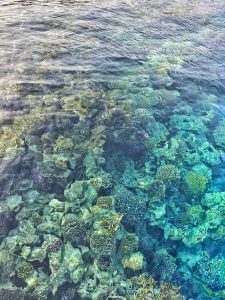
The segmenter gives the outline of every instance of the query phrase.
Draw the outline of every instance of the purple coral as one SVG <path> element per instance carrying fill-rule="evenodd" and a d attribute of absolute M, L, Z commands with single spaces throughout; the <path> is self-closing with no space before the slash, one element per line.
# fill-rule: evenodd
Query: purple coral
<path fill-rule="evenodd" d="M 13 213 L 6 207 L 2 206 L 1 208 L 0 206 L 0 237 L 5 237 L 7 235 L 13 224 Z"/>
<path fill-rule="evenodd" d="M 45 176 L 45 171 L 43 167 L 42 166 L 38 166 L 34 168 L 33 168 L 31 173 L 31 177 L 34 183 L 34 185 L 35 187 L 44 191 L 49 192 L 52 190 L 52 178 Z"/>
<path fill-rule="evenodd" d="M 62 246 L 62 241 L 60 239 L 54 238 L 51 242 L 51 244 L 49 244 L 46 250 L 47 253 L 54 252 L 56 252 L 60 250 Z"/>

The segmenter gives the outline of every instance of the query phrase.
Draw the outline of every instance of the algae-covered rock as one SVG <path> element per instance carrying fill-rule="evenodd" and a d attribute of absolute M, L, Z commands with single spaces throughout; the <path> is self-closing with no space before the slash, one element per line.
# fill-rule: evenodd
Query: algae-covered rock
<path fill-rule="evenodd" d="M 224 154 L 222 154 L 222 151 L 219 151 L 213 147 L 210 143 L 206 142 L 199 147 L 198 146 L 198 151 L 203 161 L 213 167 L 214 166 L 219 165 L 221 162 L 220 156 Z"/>
<path fill-rule="evenodd" d="M 30 254 L 28 258 L 29 261 L 38 261 L 42 263 L 45 259 L 47 255 L 46 249 L 43 248 L 45 247 L 33 247 Z"/>
<path fill-rule="evenodd" d="M 225 213 L 225 206 L 223 205 L 219 206 L 219 205 L 212 207 L 205 212 L 206 218 L 205 216 L 205 221 L 207 225 L 210 229 L 212 229 L 216 228 L 223 222 Z"/>
<path fill-rule="evenodd" d="M 8 263 L 9 265 L 9 263 L 12 258 L 10 254 L 6 249 L 2 249 L 1 251 L 0 249 L 0 269 L 3 270 Z"/>
<path fill-rule="evenodd" d="M 20 137 L 20 136 L 15 133 L 12 128 L 8 127 L 5 127 L 4 126 L 3 131 L 0 135 L 0 157 L 5 159 L 17 156 L 19 154 L 23 153 L 23 148 L 24 142 Z"/>
<path fill-rule="evenodd" d="M 171 121 L 171 126 L 177 129 L 178 130 L 182 130 L 196 132 L 206 132 L 207 130 L 206 126 L 205 126 L 203 121 L 198 117 L 186 115 L 180 115 L 176 114 L 172 116 Z"/>
<path fill-rule="evenodd" d="M 31 252 L 31 247 L 27 246 L 23 246 L 21 250 L 21 256 L 26 260 L 27 260 Z"/>
<path fill-rule="evenodd" d="M 159 180 L 154 180 L 150 185 L 148 190 L 149 204 L 156 202 L 162 202 L 165 196 L 166 188 L 166 187 L 163 181 Z"/>
<path fill-rule="evenodd" d="M 36 229 L 31 222 L 31 221 L 24 220 L 19 223 L 19 231 L 17 237 L 17 241 L 18 245 L 22 246 L 25 245 L 34 244 L 38 242 L 39 240 Z"/>
<path fill-rule="evenodd" d="M 195 225 L 199 224 L 203 222 L 205 218 L 205 212 L 201 205 L 192 205 L 194 206 L 189 206 L 187 210 L 186 215 L 188 219 L 188 221 Z"/>
<path fill-rule="evenodd" d="M 77 248 L 73 248 L 70 244 L 66 244 L 65 247 L 63 254 L 63 265 L 64 263 L 69 273 L 70 278 L 74 283 L 78 283 L 82 278 L 86 270 L 85 266 L 83 264 L 82 256 L 80 250 Z"/>
<path fill-rule="evenodd" d="M 86 181 L 78 181 L 78 180 L 73 183 L 67 186 L 68 187 L 64 190 L 64 194 L 67 199 L 72 202 L 77 202 L 80 204 L 84 203 L 86 201 L 91 204 L 91 203 L 95 198 L 97 195 L 95 189 Z"/>
<path fill-rule="evenodd" d="M 93 226 L 94 230 L 104 230 L 108 232 L 109 234 L 114 235 L 118 230 L 120 226 L 120 222 L 122 218 L 122 215 L 118 214 L 114 211 L 109 211 L 111 212 L 102 213 L 101 212 L 99 216 L 96 216 L 96 219 Z"/>
<path fill-rule="evenodd" d="M 208 228 L 207 224 L 202 224 L 197 227 L 193 227 L 189 229 L 186 231 L 185 232 L 184 236 L 182 240 L 184 243 L 186 245 L 190 247 L 194 245 L 202 242 L 207 238 L 209 234 L 208 233 Z"/>
<path fill-rule="evenodd" d="M 65 204 L 57 199 L 53 199 L 49 202 L 49 206 L 53 208 L 54 210 L 59 211 L 64 211 Z"/>
<path fill-rule="evenodd" d="M 11 211 L 12 210 L 17 211 L 21 206 L 23 202 L 22 197 L 18 195 L 12 195 L 8 197 L 7 197 L 6 201 L 7 205 Z"/>
<path fill-rule="evenodd" d="M 55 145 L 53 145 L 54 150 L 57 152 L 57 151 L 62 152 L 67 152 L 72 150 L 74 146 L 74 143 L 72 139 L 70 138 L 66 138 L 62 136 L 60 136 L 56 141 Z"/>

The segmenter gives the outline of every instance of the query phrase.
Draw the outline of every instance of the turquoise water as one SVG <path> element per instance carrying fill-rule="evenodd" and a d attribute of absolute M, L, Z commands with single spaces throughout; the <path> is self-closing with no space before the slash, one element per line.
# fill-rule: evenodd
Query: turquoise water
<path fill-rule="evenodd" d="M 225 299 L 225 110 L 224 104 L 225 86 L 225 4 L 223 0 L 125 1 L 25 1 L 1 0 L 0 7 L 0 226 L 0 300 L 22 299 L 91 300 L 192 300 Z"/>

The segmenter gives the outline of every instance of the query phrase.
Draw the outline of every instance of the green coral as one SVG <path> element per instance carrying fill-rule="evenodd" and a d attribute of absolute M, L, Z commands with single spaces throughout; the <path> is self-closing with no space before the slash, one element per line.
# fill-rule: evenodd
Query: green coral
<path fill-rule="evenodd" d="M 94 231 L 91 236 L 90 239 L 90 247 L 94 253 L 104 255 L 108 254 L 112 254 L 115 250 L 115 244 L 116 242 L 115 235 L 110 234 L 108 231 L 104 230 L 100 230 L 98 231 Z"/>
<path fill-rule="evenodd" d="M 118 251 L 118 252 L 122 257 L 130 255 L 137 250 L 138 246 L 139 239 L 138 238 L 135 234 L 128 234 L 121 240 L 120 245 Z"/>
<path fill-rule="evenodd" d="M 25 280 L 27 278 L 31 276 L 34 271 L 34 267 L 29 263 L 25 263 L 21 265 L 20 265 L 17 270 L 16 272 L 17 278 L 22 279 L 20 280 Z"/>
<path fill-rule="evenodd" d="M 148 191 L 148 195 L 150 204 L 156 202 L 162 202 L 165 196 L 166 188 L 166 187 L 163 181 L 159 180 L 154 180 L 150 185 Z"/>
<path fill-rule="evenodd" d="M 198 265 L 198 269 L 199 275 L 200 277 L 207 286 L 213 289 L 220 289 L 220 290 L 225 288 L 225 259 L 219 257 L 215 257 L 204 261 L 199 261 Z"/>
<path fill-rule="evenodd" d="M 166 183 L 170 183 L 176 181 L 180 179 L 180 172 L 176 166 L 171 164 L 167 164 L 169 165 L 164 165 L 160 166 L 157 170 L 156 179 L 160 181 L 162 181 Z"/>
<path fill-rule="evenodd" d="M 205 192 L 208 182 L 208 180 L 206 176 L 202 175 L 200 175 L 192 171 L 189 171 L 184 178 L 184 184 L 185 192 L 190 195 L 194 197 L 198 197 L 200 195 Z"/>
<path fill-rule="evenodd" d="M 225 141 L 224 137 L 225 127 L 225 122 L 223 121 L 221 121 L 217 127 L 215 129 L 213 133 L 213 135 L 216 145 L 220 146 L 221 147 L 225 148 Z"/>
<path fill-rule="evenodd" d="M 103 197 L 99 197 L 97 200 L 97 205 L 102 208 L 104 209 L 111 210 L 113 209 L 115 201 L 114 197 L 110 196 L 101 196 Z"/>
<path fill-rule="evenodd" d="M 201 201 L 202 205 L 203 205 L 209 208 L 218 205 L 223 205 L 223 204 L 225 200 L 225 192 L 214 192 L 210 193 L 206 193 L 204 197 Z"/>
<path fill-rule="evenodd" d="M 17 155 L 19 151 L 22 151 L 24 143 L 20 136 L 15 133 L 12 128 L 8 127 L 3 127 L 2 131 L 3 131 L 0 135 L 0 158 L 2 158 L 13 157 Z"/>
<path fill-rule="evenodd" d="M 25 298 L 25 293 L 22 289 L 18 289 L 17 287 L 17 289 L 1 288 L 0 291 L 0 300 L 24 300 Z"/>
<path fill-rule="evenodd" d="M 177 129 L 178 130 L 182 130 L 194 132 L 206 132 L 207 130 L 206 126 L 205 126 L 203 121 L 201 119 L 194 116 L 182 115 L 180 115 L 176 114 L 172 116 L 171 121 L 171 126 Z"/>
<path fill-rule="evenodd" d="M 5 264 L 6 266 L 8 262 L 9 263 L 11 259 L 11 257 L 9 253 L 6 249 L 2 249 L 1 251 L 0 249 L 0 267 L 3 268 L 4 268 Z"/>
<path fill-rule="evenodd" d="M 74 142 L 73 141 L 71 138 L 66 138 L 62 136 L 60 136 L 56 141 L 54 145 L 53 146 L 54 151 L 56 152 L 60 151 L 58 152 L 67 152 L 72 150 L 74 146 Z"/>
<path fill-rule="evenodd" d="M 71 243 L 78 244 L 84 244 L 87 231 L 88 225 L 85 221 L 72 214 L 68 214 L 62 219 L 62 223 L 61 228 L 63 236 L 65 241 L 70 241 Z"/>
<path fill-rule="evenodd" d="M 95 264 L 100 271 L 105 271 L 105 272 L 109 270 L 112 266 L 112 261 L 110 255 L 99 255 L 95 260 Z"/>
<path fill-rule="evenodd" d="M 93 228 L 97 230 L 104 230 L 111 234 L 115 234 L 119 228 L 121 219 L 122 219 L 122 215 L 115 213 L 117 212 L 111 211 L 108 213 L 100 214 L 98 219 L 95 222 Z"/>

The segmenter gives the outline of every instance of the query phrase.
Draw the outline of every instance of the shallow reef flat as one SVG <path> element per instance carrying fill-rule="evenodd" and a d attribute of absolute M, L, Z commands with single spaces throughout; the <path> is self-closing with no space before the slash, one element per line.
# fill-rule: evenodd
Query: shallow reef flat
<path fill-rule="evenodd" d="M 94 1 L 35 1 L 3 0 L 0 5 L 0 176 L 0 300 L 221 300 L 225 299 L 225 109 L 224 105 L 225 85 L 224 41 L 225 37 L 225 5 L 223 0 L 187 1 Z"/>

